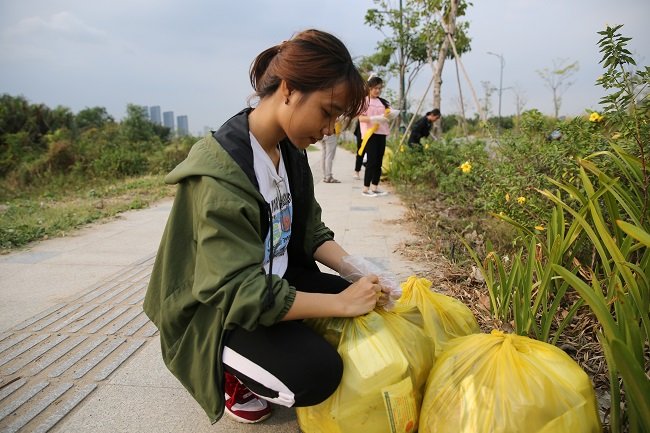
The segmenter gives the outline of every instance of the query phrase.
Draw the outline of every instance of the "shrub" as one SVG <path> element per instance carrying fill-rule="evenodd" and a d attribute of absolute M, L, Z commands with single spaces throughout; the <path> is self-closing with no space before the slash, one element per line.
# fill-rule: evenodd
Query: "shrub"
<path fill-rule="evenodd" d="M 480 179 L 460 176 L 460 165 L 469 160 L 478 164 L 487 159 L 487 154 L 481 141 L 446 138 L 438 141 L 428 140 L 423 140 L 421 147 L 411 147 L 403 145 L 396 151 L 391 164 L 390 179 L 398 183 L 407 184 L 412 188 L 429 191 L 433 186 L 444 196 L 450 195 L 465 194 L 464 188 L 474 188 Z"/>
<path fill-rule="evenodd" d="M 599 81 L 605 88 L 614 90 L 600 101 L 604 104 L 603 113 L 591 114 L 589 120 L 575 120 L 562 127 L 572 141 L 584 145 L 568 149 L 571 153 L 594 152 L 583 157 L 574 155 L 575 166 L 568 169 L 576 175 L 565 180 L 555 171 L 563 165 L 551 165 L 547 182 L 552 186 L 539 191 L 553 206 L 553 210 L 539 229 L 534 230 L 508 216 L 499 216 L 519 230 L 526 247 L 525 254 L 518 254 L 508 268 L 500 259 L 497 252 L 491 249 L 484 262 L 470 250 L 487 283 L 493 315 L 504 320 L 513 319 L 517 333 L 526 335 L 532 332 L 537 338 L 548 339 L 552 322 L 559 323 L 554 343 L 584 299 L 599 323 L 597 337 L 608 366 L 611 401 L 607 420 L 612 432 L 633 431 L 650 431 L 650 381 L 646 372 L 650 362 L 647 351 L 650 334 L 650 280 L 650 224 L 648 204 L 650 192 L 649 156 L 646 149 L 650 140 L 647 93 L 643 94 L 643 86 L 650 86 L 650 68 L 630 73 L 629 68 L 635 64 L 625 47 L 629 38 L 621 37 L 619 26 L 601 31 L 600 45 L 606 72 Z M 586 261 L 579 253 L 586 245 L 592 250 Z M 565 301 L 568 309 L 563 317 L 554 318 Z M 569 308 L 569 288 L 578 300 Z"/>
<path fill-rule="evenodd" d="M 178 138 L 168 145 L 164 147 L 160 151 L 153 153 L 149 159 L 150 171 L 153 173 L 165 174 L 169 172 L 186 158 L 192 145 L 193 145 L 196 139 L 190 136 Z"/>

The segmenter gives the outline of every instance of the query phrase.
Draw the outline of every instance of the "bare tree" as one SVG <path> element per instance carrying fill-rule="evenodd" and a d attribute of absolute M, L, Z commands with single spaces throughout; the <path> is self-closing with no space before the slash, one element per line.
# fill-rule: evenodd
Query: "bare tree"
<path fill-rule="evenodd" d="M 562 101 L 562 96 L 570 86 L 574 84 L 574 82 L 569 80 L 579 69 L 579 63 L 576 61 L 567 65 L 568 59 L 554 59 L 552 68 L 546 68 L 536 71 L 544 81 L 547 87 L 551 90 L 553 95 L 554 115 L 557 119 Z"/>
<path fill-rule="evenodd" d="M 521 86 L 519 83 L 515 83 L 515 85 L 512 89 L 515 97 L 515 102 L 516 114 L 518 118 L 520 117 L 524 107 L 528 101 L 525 90 Z"/>
<path fill-rule="evenodd" d="M 426 47 L 426 58 L 432 69 L 433 77 L 433 107 L 441 108 L 441 97 L 442 75 L 446 59 L 455 57 L 454 51 L 459 55 L 469 51 L 470 40 L 466 33 L 469 27 L 469 22 L 459 22 L 457 18 L 465 16 L 466 10 L 469 4 L 466 0 L 409 0 L 419 12 L 423 26 L 422 36 Z M 440 120 L 434 124 L 433 132 L 436 137 L 441 134 Z M 451 44 L 456 44 L 452 51 Z"/>
<path fill-rule="evenodd" d="M 489 118 L 491 110 L 491 99 L 493 92 L 498 89 L 489 81 L 480 81 L 483 88 L 484 92 L 483 106 L 486 118 L 485 121 Z"/>

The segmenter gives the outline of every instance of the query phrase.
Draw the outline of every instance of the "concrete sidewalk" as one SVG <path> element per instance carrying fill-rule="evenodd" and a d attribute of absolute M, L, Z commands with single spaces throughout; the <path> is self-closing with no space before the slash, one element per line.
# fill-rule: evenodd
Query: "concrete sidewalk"
<path fill-rule="evenodd" d="M 62 238 L 43 241 L 22 251 L 0 257 L 0 432 L 195 432 L 299 432 L 294 410 L 276 407 L 274 416 L 262 424 L 251 426 L 237 423 L 225 417 L 213 426 L 198 405 L 168 371 L 162 362 L 157 331 L 142 312 L 141 306 L 156 251 L 172 201 L 166 200 L 145 210 L 129 212 L 108 223 L 93 225 Z M 418 264 L 402 260 L 395 252 L 396 247 L 411 236 L 400 223 L 404 209 L 397 196 L 365 197 L 361 195 L 362 181 L 352 179 L 354 155 L 339 148 L 334 163 L 334 176 L 343 182 L 336 184 L 322 182 L 320 151 L 310 151 L 309 156 L 316 184 L 316 195 L 323 209 L 323 219 L 336 234 L 336 238 L 350 254 L 363 255 L 403 277 L 418 273 Z"/>

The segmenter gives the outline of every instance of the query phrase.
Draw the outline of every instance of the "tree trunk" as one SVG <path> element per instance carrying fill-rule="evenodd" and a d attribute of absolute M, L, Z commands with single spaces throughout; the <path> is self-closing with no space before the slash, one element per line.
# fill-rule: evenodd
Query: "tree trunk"
<path fill-rule="evenodd" d="M 442 75 L 445 62 L 449 48 L 449 38 L 446 37 L 440 47 L 438 53 L 436 61 L 433 70 L 433 80 L 434 84 L 433 93 L 433 108 L 441 108 L 441 95 Z M 443 14 L 442 19 L 444 23 L 443 28 L 447 28 L 447 33 L 453 38 L 456 28 L 456 18 L 458 3 L 459 0 L 450 0 L 450 9 L 449 14 L 445 17 Z M 440 137 L 441 133 L 441 121 L 440 119 L 433 124 L 432 133 L 435 137 Z"/>
<path fill-rule="evenodd" d="M 552 88 L 553 94 L 554 114 L 554 115 L 557 120 L 557 117 L 558 119 L 561 102 L 560 101 L 560 96 L 558 96 L 558 92 L 557 88 Z"/>
<path fill-rule="evenodd" d="M 449 46 L 448 38 L 445 38 L 444 42 L 442 43 L 438 52 L 437 59 L 434 65 L 434 69 L 433 74 L 434 78 L 433 97 L 433 108 L 441 108 L 441 94 L 442 74 Z M 434 124 L 432 130 L 433 135 L 438 138 L 441 134 L 441 122 L 439 118 Z"/>

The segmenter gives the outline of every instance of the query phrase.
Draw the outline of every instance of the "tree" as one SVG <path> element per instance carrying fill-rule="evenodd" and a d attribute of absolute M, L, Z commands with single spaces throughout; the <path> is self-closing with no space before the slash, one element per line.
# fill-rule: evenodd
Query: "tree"
<path fill-rule="evenodd" d="M 97 106 L 90 108 L 86 108 L 79 111 L 75 117 L 75 121 L 77 128 L 81 131 L 91 128 L 100 128 L 109 123 L 114 123 L 114 118 L 107 112 L 106 108 Z"/>
<path fill-rule="evenodd" d="M 61 106 L 51 109 L 43 103 L 31 104 L 22 96 L 13 97 L 4 93 L 0 98 L 0 152 L 4 152 L 8 148 L 7 139 L 12 134 L 21 134 L 20 139 L 11 141 L 25 148 L 25 152 L 41 151 L 47 148 L 47 144 L 42 137 L 61 128 L 72 129 L 74 116 L 68 107 Z"/>
<path fill-rule="evenodd" d="M 30 103 L 22 96 L 17 96 L 15 97 L 4 93 L 0 98 L 0 136 L 9 133 L 16 133 L 25 129 L 30 113 Z"/>
<path fill-rule="evenodd" d="M 385 36 L 384 40 L 379 42 L 376 53 L 366 58 L 366 66 L 371 66 L 373 60 L 387 72 L 396 72 L 399 82 L 398 106 L 403 117 L 406 111 L 407 90 L 415 77 L 424 64 L 425 58 L 424 46 L 418 30 L 419 24 L 419 14 L 410 7 L 407 0 L 406 5 L 400 0 L 398 8 L 394 8 L 389 0 L 372 0 L 381 9 L 373 8 L 368 10 L 365 17 L 365 24 L 377 29 Z M 408 88 L 406 82 L 409 70 Z M 389 30 L 390 34 L 386 33 L 385 29 Z"/>
<path fill-rule="evenodd" d="M 141 106 L 133 104 L 127 104 L 127 115 L 121 124 L 122 130 L 127 140 L 131 142 L 145 142 L 151 139 L 155 135 L 153 125 L 145 116 L 145 112 Z"/>
<path fill-rule="evenodd" d="M 73 130 L 75 116 L 71 110 L 67 107 L 59 105 L 53 109 L 49 110 L 48 116 L 45 120 L 49 132 L 53 132 L 59 129 L 65 128 L 69 130 Z"/>
<path fill-rule="evenodd" d="M 514 93 L 515 99 L 516 114 L 518 119 L 520 117 L 524 107 L 528 101 L 525 90 L 521 86 L 519 83 L 515 83 L 515 85 L 512 89 Z"/>
<path fill-rule="evenodd" d="M 447 36 L 448 32 L 456 42 L 457 52 L 462 53 L 469 51 L 469 39 L 466 35 L 467 23 L 456 25 L 456 17 L 464 15 L 468 3 L 464 0 L 400 0 L 397 9 L 387 0 L 372 0 L 381 9 L 369 9 L 366 15 L 365 23 L 381 31 L 387 37 L 378 44 L 378 52 L 389 53 L 392 61 L 386 64 L 388 70 L 397 72 L 400 82 L 399 106 L 406 114 L 406 103 L 411 85 L 423 66 L 428 63 L 432 64 L 442 55 L 444 60 L 438 64 L 434 73 L 438 75 L 434 97 L 434 106 L 440 108 L 440 94 L 441 76 L 445 57 L 454 58 L 447 48 L 449 42 Z M 441 45 L 445 45 L 445 49 L 441 51 Z M 389 35 L 383 30 L 390 30 Z"/>
<path fill-rule="evenodd" d="M 367 79 L 368 79 L 372 73 L 382 77 L 388 77 L 391 73 L 388 66 L 391 61 L 392 50 L 385 50 L 378 46 L 378 51 L 368 56 L 364 56 L 360 57 L 357 63 L 357 66 L 362 75 Z"/>
<path fill-rule="evenodd" d="M 462 55 L 470 50 L 470 40 L 467 35 L 468 23 L 457 23 L 457 17 L 464 16 L 468 5 L 464 0 L 414 0 L 423 19 L 423 34 L 427 48 L 428 60 L 432 68 L 434 77 L 433 102 L 435 107 L 439 107 L 441 102 L 441 94 L 442 74 L 446 58 L 453 59 L 454 55 L 451 49 L 449 35 L 454 41 L 458 54 Z"/>
<path fill-rule="evenodd" d="M 579 64 L 577 61 L 567 65 L 568 59 L 554 59 L 552 68 L 545 68 L 542 70 L 537 72 L 543 80 L 548 88 L 551 89 L 553 98 L 554 114 L 555 118 L 559 117 L 559 112 L 562 101 L 562 96 L 570 86 L 574 84 L 574 82 L 569 80 L 579 69 Z"/>
<path fill-rule="evenodd" d="M 494 91 L 499 90 L 495 87 L 494 87 L 490 81 L 480 81 L 484 91 L 484 97 L 483 104 L 486 121 L 490 116 L 492 106 L 491 103 L 491 98 Z"/>

